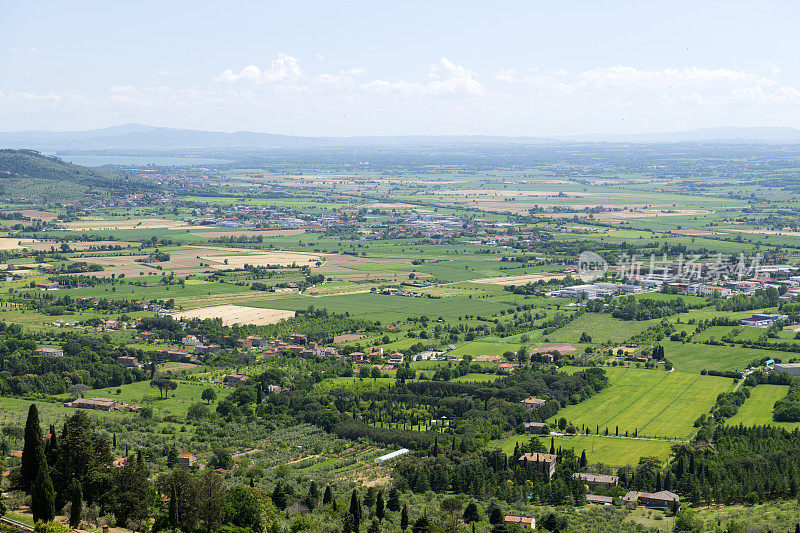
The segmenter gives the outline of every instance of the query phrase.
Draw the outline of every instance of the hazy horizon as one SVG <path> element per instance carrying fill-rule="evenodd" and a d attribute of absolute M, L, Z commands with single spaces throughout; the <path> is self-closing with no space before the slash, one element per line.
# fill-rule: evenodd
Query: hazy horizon
<path fill-rule="evenodd" d="M 784 39 L 800 7 L 787 1 L 758 6 L 742 2 L 700 5 L 687 2 L 653 3 L 618 2 L 611 6 L 577 2 L 574 7 L 516 1 L 491 11 L 478 2 L 384 5 L 359 2 L 288 5 L 196 5 L 189 2 L 120 4 L 43 2 L 35 5 L 11 1 L 0 7 L 0 70 L 0 123 L 4 131 L 46 130 L 77 131 L 130 123 L 212 131 L 252 131 L 304 136 L 485 135 L 535 137 L 670 132 L 715 127 L 800 127 L 800 69 Z"/>

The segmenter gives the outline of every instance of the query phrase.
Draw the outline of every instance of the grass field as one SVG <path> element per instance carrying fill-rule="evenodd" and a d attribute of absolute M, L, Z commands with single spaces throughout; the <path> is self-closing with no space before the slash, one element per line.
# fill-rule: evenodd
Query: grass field
<path fill-rule="evenodd" d="M 725 424 L 732 425 L 737 425 L 742 424 L 746 426 L 757 425 L 764 425 L 768 424 L 780 427 L 790 430 L 800 427 L 800 423 L 792 423 L 774 422 L 772 419 L 772 410 L 776 401 L 784 397 L 788 390 L 788 386 L 776 385 L 758 385 L 750 390 L 750 396 L 739 409 L 736 415 L 727 420 Z"/>
<path fill-rule="evenodd" d="M 750 348 L 708 345 L 697 343 L 684 343 L 668 341 L 662 341 L 666 358 L 675 366 L 676 370 L 684 372 L 699 372 L 704 369 L 725 370 L 743 370 L 752 360 L 759 359 L 765 356 L 777 357 L 787 361 L 797 355 L 784 352 L 762 350 Z"/>
<path fill-rule="evenodd" d="M 730 379 L 678 372 L 665 372 L 661 370 L 644 370 L 629 368 L 606 368 L 612 385 L 588 400 L 562 409 L 551 421 L 563 417 L 580 428 L 583 423 L 593 431 L 599 426 L 602 432 L 607 426 L 612 434 L 618 425 L 620 433 L 637 431 L 640 436 L 647 436 L 689 439 L 696 431 L 692 424 L 698 417 L 711 409 L 718 394 L 731 389 L 733 385 Z"/>
<path fill-rule="evenodd" d="M 574 449 L 578 456 L 585 449 L 590 464 L 598 462 L 617 467 L 637 464 L 640 457 L 656 456 L 665 461 L 668 457 L 671 447 L 675 443 L 670 441 L 607 437 L 591 435 L 581 435 L 573 437 L 559 436 L 554 437 L 555 446 L 564 449 Z M 508 454 L 512 454 L 517 442 L 521 444 L 530 442 L 532 436 L 519 435 L 491 442 L 487 447 L 501 450 Z M 539 437 L 545 447 L 549 450 L 550 442 L 550 436 Z"/>
<path fill-rule="evenodd" d="M 607 314 L 595 313 L 586 313 L 546 337 L 551 342 L 577 343 L 584 331 L 592 337 L 592 342 L 597 343 L 609 341 L 620 342 L 626 340 L 649 327 L 655 321 L 623 321 L 612 317 Z"/>

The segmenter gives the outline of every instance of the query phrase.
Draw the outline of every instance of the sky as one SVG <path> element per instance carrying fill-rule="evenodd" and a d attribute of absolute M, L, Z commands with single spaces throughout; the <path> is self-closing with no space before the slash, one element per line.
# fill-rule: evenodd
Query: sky
<path fill-rule="evenodd" d="M 37 130 L 84 130 L 128 123 L 219 131 L 253 131 L 311 136 L 474 134 L 542 137 L 586 134 L 662 132 L 721 126 L 800 126 L 800 40 L 796 28 L 800 7 L 799 2 L 681 1 L 447 1 L 309 1 L 275 2 L 153 1 L 119 2 L 0 0 L 0 131 Z"/>

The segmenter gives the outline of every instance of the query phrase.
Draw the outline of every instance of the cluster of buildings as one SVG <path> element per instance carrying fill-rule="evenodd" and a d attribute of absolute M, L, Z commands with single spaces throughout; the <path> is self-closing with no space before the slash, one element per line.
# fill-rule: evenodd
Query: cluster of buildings
<path fill-rule="evenodd" d="M 639 285 L 629 284 L 619 284 L 613 283 L 600 282 L 592 284 L 583 284 L 564 287 L 546 292 L 546 296 L 574 299 L 593 299 L 604 298 L 607 296 L 615 296 L 621 294 L 632 294 L 644 292 L 645 287 Z"/>
<path fill-rule="evenodd" d="M 64 403 L 65 407 L 96 410 L 103 411 L 117 411 L 140 412 L 142 408 L 137 405 L 129 405 L 119 400 L 98 397 L 92 398 L 78 398 L 70 402 Z"/>
<path fill-rule="evenodd" d="M 195 210 L 195 216 L 201 216 L 192 220 L 194 225 L 210 225 L 229 228 L 251 227 L 255 226 L 279 229 L 322 229 L 328 226 L 345 224 L 348 220 L 337 214 L 328 214 L 321 216 L 316 216 L 277 210 L 263 206 L 249 205 L 237 205 L 229 207 L 211 207 Z"/>

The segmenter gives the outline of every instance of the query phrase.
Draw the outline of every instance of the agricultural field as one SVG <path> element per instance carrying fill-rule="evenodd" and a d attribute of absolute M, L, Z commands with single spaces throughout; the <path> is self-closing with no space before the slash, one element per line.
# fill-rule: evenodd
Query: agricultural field
<path fill-rule="evenodd" d="M 360 167 L 318 161 L 300 165 L 251 157 L 214 167 L 147 167 L 119 191 L 119 180 L 101 181 L 109 192 L 93 197 L 82 181 L 66 192 L 36 181 L 27 197 L 21 179 L 1 190 L 0 231 L 0 448 L 20 449 L 26 411 L 35 402 L 41 426 L 60 428 L 78 412 L 64 404 L 81 396 L 107 398 L 144 408 L 140 411 L 84 411 L 98 438 L 119 441 L 112 449 L 115 459 L 141 450 L 153 480 L 172 471 L 175 453 L 192 453 L 205 472 L 216 472 L 227 491 L 239 486 L 286 505 L 269 519 L 282 531 L 315 530 L 289 511 L 311 503 L 310 521 L 339 515 L 318 500 L 329 484 L 339 509 L 348 509 L 353 490 L 366 498 L 370 487 L 431 508 L 431 516 L 444 525 L 440 501 L 486 499 L 519 513 L 566 512 L 583 489 L 570 476 L 574 469 L 637 473 L 623 482 L 625 490 L 655 491 L 657 474 L 705 519 L 711 519 L 676 460 L 688 449 L 713 472 L 732 457 L 725 440 L 701 442 L 718 431 L 749 431 L 754 424 L 794 430 L 800 422 L 772 423 L 772 404 L 787 395 L 788 385 L 758 385 L 733 417 L 714 419 L 745 368 L 769 360 L 800 361 L 800 308 L 792 277 L 800 266 L 796 204 L 800 194 L 777 168 L 800 169 L 800 161 L 774 154 L 758 161 L 764 184 L 733 177 L 751 172 L 749 155 L 724 168 L 691 155 L 658 150 L 653 169 L 598 149 L 584 153 L 586 166 L 560 153 L 515 169 L 506 164 L 377 163 Z M 714 280 L 737 294 L 728 297 L 705 288 L 713 278 L 702 266 L 698 286 L 682 286 L 680 266 L 696 254 L 708 266 L 720 254 L 736 258 L 757 252 L 773 269 L 768 277 Z M 495 469 L 485 451 L 500 451 L 515 466 L 514 450 L 549 449 L 551 442 L 562 455 L 553 482 L 509 468 Z M 599 293 L 564 291 L 584 283 L 576 258 L 589 249 L 610 263 Z M 661 512 L 612 508 L 580 510 L 582 516 L 611 512 L 626 516 L 625 522 L 666 531 L 675 520 Z M 662 284 L 626 270 L 630 258 L 664 259 L 671 284 Z M 767 501 L 773 495 L 764 488 L 731 496 L 731 503 Z M 746 327 L 740 321 L 754 314 L 777 314 L 773 327 Z M 524 422 L 548 421 L 552 435 L 525 434 Z M 538 410 L 526 411 L 519 402 L 530 395 L 551 400 Z M 684 178 L 687 159 L 703 167 L 702 177 Z M 49 170 L 57 161 L 19 153 Z M 70 171 L 96 184 L 99 175 L 71 167 Z M 77 190 L 91 196 L 76 204 L 63 201 Z M 396 530 L 400 511 L 382 523 Z M 380 456 L 404 449 L 410 450 L 384 462 Z M 18 457 L 9 456 L 6 468 L 19 467 Z M 793 438 L 779 432 L 769 442 Z M 475 531 L 491 531 L 485 519 Z M 31 521 L 23 509 L 13 515 Z"/>
<path fill-rule="evenodd" d="M 563 417 L 579 428 L 585 426 L 593 432 L 599 427 L 602 433 L 607 427 L 613 435 L 619 427 L 620 434 L 627 432 L 630 436 L 637 432 L 639 436 L 687 440 L 695 433 L 696 429 L 693 424 L 698 417 L 711 409 L 718 394 L 732 389 L 733 385 L 729 379 L 682 372 L 665 372 L 661 370 L 643 370 L 632 368 L 607 368 L 611 383 L 609 387 L 586 401 L 565 408 L 549 421 L 553 425 L 557 418 Z"/>

